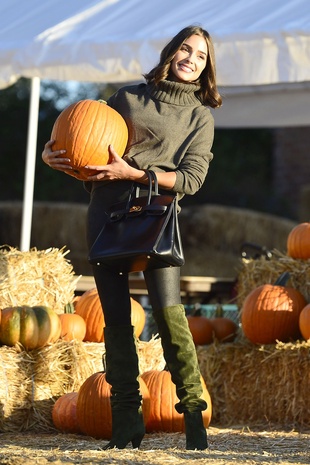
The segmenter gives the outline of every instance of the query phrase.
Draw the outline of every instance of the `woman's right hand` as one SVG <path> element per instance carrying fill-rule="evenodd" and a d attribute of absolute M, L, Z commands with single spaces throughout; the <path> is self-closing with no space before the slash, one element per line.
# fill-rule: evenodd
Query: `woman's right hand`
<path fill-rule="evenodd" d="M 52 151 L 52 147 L 55 141 L 54 140 L 50 140 L 45 144 L 44 149 L 42 153 L 42 158 L 43 162 L 53 169 L 64 171 L 72 170 L 72 168 L 69 163 L 70 163 L 70 159 L 63 156 L 66 154 L 66 150 L 58 150 Z"/>

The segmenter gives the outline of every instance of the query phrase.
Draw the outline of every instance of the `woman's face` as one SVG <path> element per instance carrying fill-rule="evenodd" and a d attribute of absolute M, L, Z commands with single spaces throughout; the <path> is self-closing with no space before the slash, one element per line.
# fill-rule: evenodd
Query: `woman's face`
<path fill-rule="evenodd" d="M 191 82 L 197 80 L 203 70 L 206 66 L 208 54 L 208 48 L 204 37 L 197 35 L 193 35 L 186 39 L 180 48 L 176 53 L 171 63 L 170 70 L 172 74 L 171 78 L 178 82 Z"/>

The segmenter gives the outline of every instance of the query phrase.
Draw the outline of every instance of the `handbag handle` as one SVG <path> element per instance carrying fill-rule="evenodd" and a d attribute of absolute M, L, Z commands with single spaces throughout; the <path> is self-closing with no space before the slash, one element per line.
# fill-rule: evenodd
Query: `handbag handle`
<path fill-rule="evenodd" d="M 145 170 L 145 174 L 147 175 L 148 179 L 148 188 L 147 201 L 147 205 L 150 205 L 153 189 L 155 195 L 159 195 L 158 188 L 158 181 L 155 173 L 151 170 Z M 133 188 L 130 192 L 128 200 L 126 207 L 126 210 L 129 209 L 130 204 L 133 198 L 137 198 L 139 197 L 140 186 L 133 184 Z M 133 194 L 135 190 L 135 196 L 133 197 Z M 153 184 L 154 182 L 154 186 L 153 188 Z"/>

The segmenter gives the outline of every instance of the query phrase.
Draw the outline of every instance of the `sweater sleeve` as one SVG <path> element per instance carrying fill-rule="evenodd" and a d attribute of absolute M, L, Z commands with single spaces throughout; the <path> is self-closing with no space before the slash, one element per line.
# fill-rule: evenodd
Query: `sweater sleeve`
<path fill-rule="evenodd" d="M 209 164 L 213 158 L 213 153 L 211 152 L 214 136 L 214 118 L 208 110 L 208 115 L 198 127 L 185 155 L 176 169 L 176 180 L 173 191 L 185 195 L 194 195 L 202 186 L 205 180 L 209 168 Z"/>

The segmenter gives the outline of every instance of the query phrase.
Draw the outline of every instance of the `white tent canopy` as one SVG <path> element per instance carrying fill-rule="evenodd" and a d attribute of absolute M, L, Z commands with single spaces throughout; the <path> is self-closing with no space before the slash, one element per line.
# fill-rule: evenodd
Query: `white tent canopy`
<path fill-rule="evenodd" d="M 2 0 L 0 6 L 0 88 L 14 83 L 21 76 L 32 78 L 32 90 L 25 184 L 25 206 L 29 208 L 34 171 L 36 124 L 40 79 L 72 80 L 98 82 L 125 82 L 141 80 L 142 75 L 157 63 L 160 50 L 181 28 L 191 24 L 200 24 L 209 31 L 215 43 L 218 81 L 224 100 L 223 108 L 214 112 L 216 127 L 253 127 L 310 125 L 310 9 L 309 0 L 192 0 L 158 0 L 154 2 L 143 0 L 77 0 L 68 2 L 61 0 Z M 29 234 L 24 242 L 29 243 Z"/>

